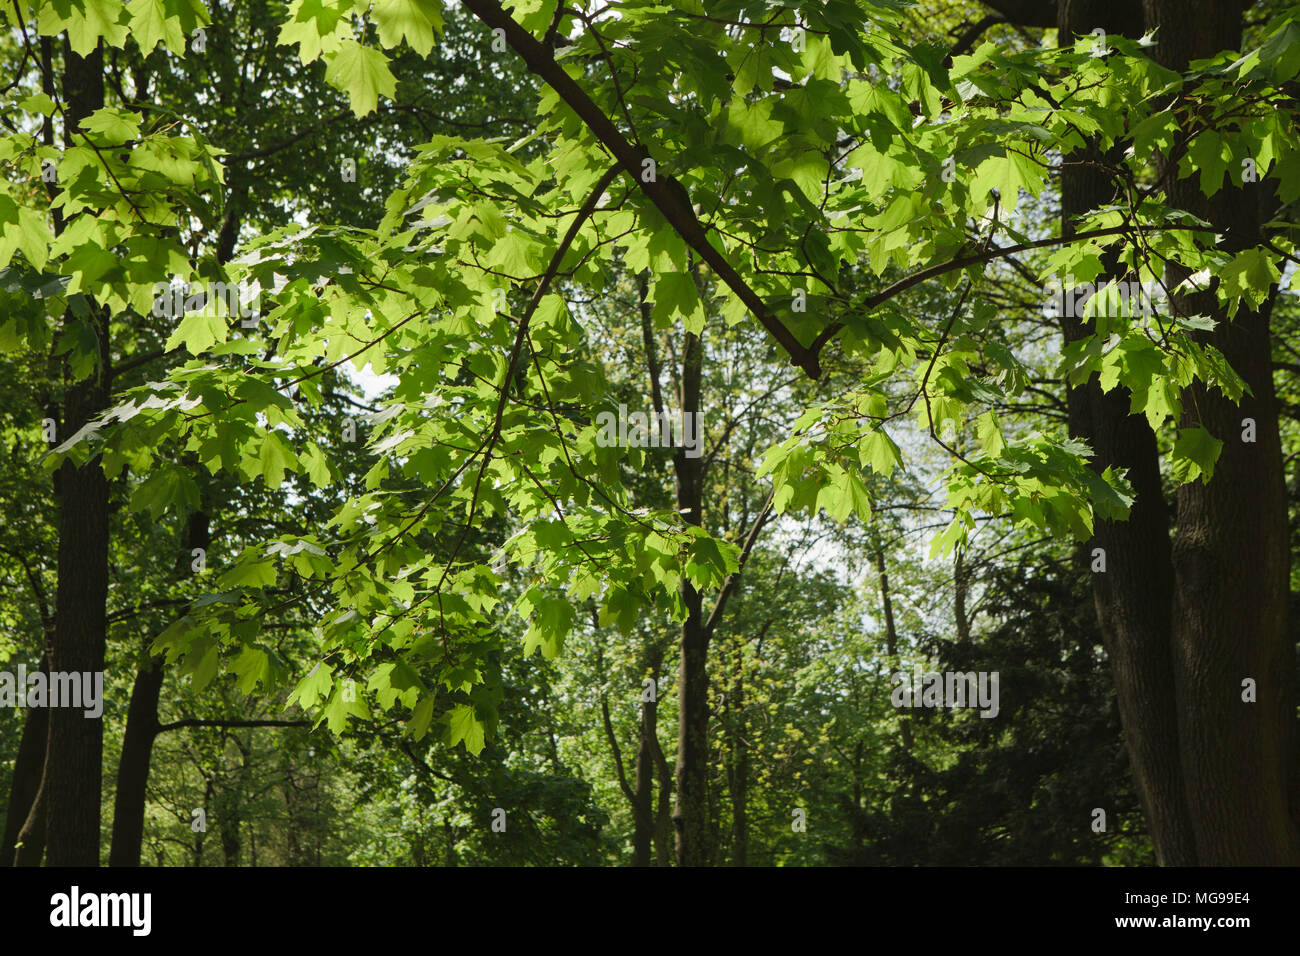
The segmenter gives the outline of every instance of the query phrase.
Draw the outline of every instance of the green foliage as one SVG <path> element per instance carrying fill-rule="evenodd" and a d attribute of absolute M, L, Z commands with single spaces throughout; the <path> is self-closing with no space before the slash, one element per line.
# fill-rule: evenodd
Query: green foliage
<path fill-rule="evenodd" d="M 857 638 L 845 581 L 819 571 L 778 572 L 779 542 L 749 552 L 745 535 L 770 506 L 779 535 L 815 528 L 848 554 L 890 509 L 937 512 L 926 528 L 932 560 L 963 550 L 992 522 L 1016 535 L 1084 541 L 1134 502 L 1126 475 L 1096 468 L 1059 409 L 1066 386 L 1124 389 L 1161 441 L 1174 482 L 1210 481 L 1225 440 L 1197 420 L 1196 393 L 1241 399 L 1247 387 L 1210 335 L 1270 301 L 1297 255 L 1293 224 L 1231 241 L 1169 202 L 1167 179 L 1188 180 L 1207 198 L 1238 187 L 1245 158 L 1290 211 L 1300 194 L 1295 5 L 1285 5 L 1249 50 L 1223 52 L 1180 75 L 1155 63 L 1145 43 L 1111 36 L 1109 56 L 1094 55 L 1091 38 L 1040 47 L 995 38 L 955 58 L 902 2 L 621 3 L 604 13 L 529 0 L 510 10 L 536 73 L 556 58 L 545 85 L 464 6 L 421 0 L 295 0 L 218 9 L 193 0 L 42 0 L 3 22 L 15 79 L 0 95 L 0 350 L 24 383 L 0 425 L 15 460 L 0 477 L 11 494 L 69 462 L 101 467 L 113 483 L 114 562 L 129 565 L 112 582 L 113 623 L 140 618 L 117 664 L 159 653 L 179 685 L 167 706 L 254 704 L 307 719 L 356 754 L 386 742 L 384 783 L 433 801 L 473 800 L 440 838 L 411 799 L 366 821 L 414 829 L 416 862 L 462 855 L 472 862 L 602 859 L 605 811 L 580 769 L 526 737 L 593 704 L 516 704 L 554 688 L 556 663 L 612 655 L 613 630 L 640 643 L 616 671 L 633 686 L 688 612 L 683 594 L 738 595 L 717 628 L 728 713 L 715 729 L 734 776 L 753 727 L 755 816 L 769 863 L 836 858 L 835 847 L 790 844 L 788 803 L 807 788 L 842 803 L 841 860 L 904 862 L 914 842 L 950 845 L 987 862 L 1099 860 L 1057 822 L 1079 811 L 1061 795 L 1080 786 L 1057 752 L 1041 760 L 1037 747 L 1065 731 L 1049 714 L 1015 713 L 1009 742 L 960 723 L 918 729 L 915 753 L 878 752 L 897 727 L 857 660 L 882 648 Z M 1079 775 L 1119 773 L 1113 711 L 1099 699 L 1095 641 L 1074 640 L 1056 611 L 1083 601 L 1063 572 L 1020 599 L 1004 577 L 986 584 L 999 598 L 981 654 L 1025 655 L 1025 679 L 1066 684 L 1097 741 Z M 709 434 L 698 523 L 675 501 L 668 452 L 605 446 L 596 417 L 629 401 L 650 408 L 644 377 L 619 365 L 664 347 L 674 375 L 699 342 L 705 414 L 726 425 Z M 1117 268 L 1130 279 L 1170 283 L 1197 308 L 1149 315 L 1094 295 L 1083 335 L 1046 347 L 1040 285 L 1101 281 Z M 77 57 L 102 47 L 110 64 L 107 105 L 72 123 L 72 92 L 39 82 L 37 45 L 62 36 Z M 3 539 L 4 573 L 39 595 L 49 574 L 50 502 L 17 513 Z M 1055 176 L 1087 151 L 1108 157 L 1117 202 L 1054 228 Z M 40 441 L 43 420 L 73 383 L 103 381 L 112 398 L 83 428 Z M 254 322 L 183 294 L 180 315 L 158 314 L 159 294 L 170 282 L 251 290 L 259 300 Z M 493 800 L 533 809 L 528 849 L 503 851 L 481 841 Z M 209 751 L 193 762 L 237 807 L 249 795 L 252 760 Z M 40 648 L 50 615 L 5 605 L 6 655 Z M 195 512 L 216 515 L 210 569 L 188 576 L 181 529 Z M 998 779 L 1023 779 L 1018 796 L 1053 821 L 1039 836 L 995 793 Z M 352 371 L 394 378 L 360 419 Z M 639 717 L 632 700 L 616 697 L 614 739 Z M 1127 833 L 1107 853 L 1143 859 L 1141 838 Z M 965 668 L 972 650 L 935 644 L 936 655 Z M 276 771 L 287 784 L 306 762 L 297 748 Z M 182 772 L 168 790 L 192 798 L 199 780 Z M 358 787 L 335 765 L 321 786 Z M 933 573 L 911 565 L 909 586 L 922 591 Z M 898 802 L 883 823 L 867 796 Z M 786 362 L 819 375 L 785 383 Z M 1018 827 L 1013 853 L 993 833 Z"/>

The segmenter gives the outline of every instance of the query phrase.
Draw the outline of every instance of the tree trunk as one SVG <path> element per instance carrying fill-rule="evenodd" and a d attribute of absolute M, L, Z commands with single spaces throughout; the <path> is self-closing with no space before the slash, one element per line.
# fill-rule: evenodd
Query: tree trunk
<path fill-rule="evenodd" d="M 19 833 L 36 799 L 43 774 L 44 760 L 48 738 L 48 708 L 39 707 L 27 709 L 12 778 L 3 836 L 0 840 L 0 865 L 9 866 L 15 863 L 15 850 Z M 42 673 L 47 671 L 46 661 L 43 656 L 39 669 Z M 41 840 L 43 850 L 43 830 Z"/>
<path fill-rule="evenodd" d="M 679 866 L 702 866 L 708 864 L 710 825 L 708 795 L 709 752 L 708 741 L 708 687 L 707 655 L 709 639 L 702 613 L 702 597 L 693 584 L 684 578 L 679 590 L 687 613 L 681 629 L 681 654 L 678 683 L 679 705 L 679 738 L 675 777 L 677 789 L 673 820 L 676 833 L 676 861 Z M 678 508 L 687 524 L 700 525 L 702 518 L 702 491 L 700 477 L 700 458 L 687 458 L 684 449 L 678 449 L 675 458 Z M 683 357 L 681 406 L 683 414 L 699 414 L 702 352 L 700 337 L 686 332 Z"/>
<path fill-rule="evenodd" d="M 873 533 L 874 557 L 881 596 L 886 638 L 886 651 L 892 672 L 898 674 L 901 670 L 898 652 L 898 641 L 883 545 Z M 910 755 L 913 745 L 913 737 L 910 716 L 905 713 L 900 715 L 900 735 L 903 752 Z"/>
<path fill-rule="evenodd" d="M 1095 375 L 1082 386 L 1070 389 L 1067 400 L 1071 436 L 1086 440 L 1095 452 L 1091 464 L 1099 473 L 1110 466 L 1127 475 L 1136 495 L 1127 521 L 1096 521 L 1093 540 L 1079 551 L 1080 568 L 1091 574 L 1098 622 L 1112 670 L 1130 763 L 1158 862 L 1165 865 L 1191 865 L 1195 860 L 1180 767 L 1172 655 L 1171 611 L 1173 588 L 1168 512 L 1161 479 L 1156 438 L 1144 417 L 1130 414 L 1130 393 L 1121 387 L 1104 394 Z M 1108 33 L 1136 37 L 1144 29 L 1139 9 L 1124 0 L 1062 0 L 1058 8 L 1058 30 L 1062 44 L 1099 27 Z M 1073 218 L 1114 200 L 1117 188 L 1099 168 L 1080 162 L 1065 167 L 1061 177 L 1063 235 L 1074 233 Z M 1064 313 L 1061 321 L 1067 342 L 1092 334 L 1092 323 Z M 1108 256 L 1099 284 L 1118 276 L 1117 259 Z M 1091 571 L 1096 548 L 1104 553 L 1105 571 Z M 1089 149 L 1082 160 L 1117 160 Z"/>
<path fill-rule="evenodd" d="M 658 769 L 658 795 L 655 816 L 654 841 L 656 865 L 663 867 L 672 865 L 674 858 L 672 811 L 674 792 L 673 768 L 669 764 L 656 738 L 653 742 L 655 762 Z"/>
<path fill-rule="evenodd" d="M 633 866 L 646 867 L 652 865 L 653 842 L 655 833 L 655 818 L 653 801 L 654 777 L 656 768 L 655 751 L 657 743 L 658 677 L 663 661 L 662 647 L 651 647 L 643 673 L 656 682 L 652 700 L 642 702 L 634 776 L 634 845 Z"/>
<path fill-rule="evenodd" d="M 163 662 L 160 658 L 148 656 L 137 673 L 132 690 L 117 777 L 112 838 L 109 860 L 109 866 L 138 866 L 142 847 L 147 785 L 153 746 L 158 733 L 157 707 L 164 676 Z"/>
<path fill-rule="evenodd" d="M 26 818 L 17 835 L 14 859 L 14 866 L 39 866 L 45 849 L 45 838 L 48 800 L 46 799 L 47 787 L 47 775 L 43 773 Z"/>
<path fill-rule="evenodd" d="M 1211 315 L 1220 325 L 1203 338 L 1219 347 L 1253 392 L 1237 406 L 1195 385 L 1184 393 L 1184 427 L 1198 423 L 1226 442 L 1212 482 L 1185 485 L 1178 491 L 1177 538 L 1171 547 L 1154 436 L 1143 420 L 1128 414 L 1128 396 L 1121 389 L 1103 396 L 1095 380 L 1070 394 L 1070 431 L 1091 441 L 1095 466 L 1125 469 L 1138 495 L 1128 522 L 1099 522 L 1093 545 L 1105 550 L 1106 571 L 1093 576 L 1099 622 L 1112 664 L 1131 763 L 1159 862 L 1166 864 L 1256 864 L 1300 861 L 1300 847 L 1286 792 L 1294 722 L 1294 649 L 1286 634 L 1288 564 L 1285 493 L 1272 377 L 1268 309 L 1241 313 L 1230 323 L 1211 295 L 1174 298 L 1175 313 Z M 1062 39 L 1097 28 L 1133 36 L 1141 29 L 1157 31 L 1156 60 L 1175 70 L 1240 42 L 1242 5 L 1238 0 L 1207 0 L 1192 18 L 1177 0 L 1143 0 L 1144 24 L 1134 24 L 1136 5 L 1111 0 L 1064 0 L 1057 6 Z M 1231 186 L 1210 202 L 1199 193 L 1197 180 L 1169 178 L 1167 202 L 1212 222 L 1227 251 L 1253 244 L 1260 232 L 1263 186 Z M 1115 191 L 1097 171 L 1073 164 L 1062 175 L 1062 204 L 1068 231 L 1070 216 L 1110 201 Z M 1242 682 L 1249 678 L 1257 683 L 1258 704 L 1242 701 Z M 1067 339 L 1086 334 L 1085 324 L 1065 319 Z M 1255 442 L 1241 441 L 1245 418 L 1255 419 Z"/>
<path fill-rule="evenodd" d="M 0 865 L 38 865 L 44 852 L 45 832 L 42 791 L 49 732 L 48 710 L 44 708 L 28 708 L 12 779 L 4 833 L 0 841 Z M 39 41 L 42 91 L 52 99 L 57 95 L 53 62 L 53 37 L 42 36 Z M 43 629 L 43 645 L 40 670 L 48 675 L 48 663 L 54 640 L 54 620 L 43 592 L 33 596 L 41 610 Z M 47 417 L 57 420 L 61 415 L 48 389 L 43 389 L 37 401 L 45 409 Z M 44 145 L 52 147 L 56 141 L 52 116 L 46 116 L 42 122 L 41 139 Z M 58 236 L 63 226 L 61 210 L 51 209 L 54 232 Z M 57 192 L 56 183 L 45 183 L 47 197 L 52 201 Z M 52 381 L 57 375 L 57 362 L 52 355 L 49 362 Z M 21 862 L 18 855 L 19 841 L 24 841 L 25 851 Z"/>
<path fill-rule="evenodd" d="M 1175 313 L 1211 315 L 1218 325 L 1203 338 L 1220 349 L 1250 390 L 1237 404 L 1196 384 L 1184 391 L 1182 428 L 1200 424 L 1225 443 L 1210 483 L 1190 483 L 1179 488 L 1174 549 L 1173 657 L 1178 700 L 1178 732 L 1198 862 L 1203 865 L 1300 864 L 1300 839 L 1287 794 L 1295 719 L 1295 650 L 1287 629 L 1289 566 L 1286 495 L 1272 370 L 1271 299 L 1258 311 L 1241 310 L 1230 321 L 1211 292 L 1173 299 Z M 1190 18 L 1184 5 L 1168 0 L 1143 0 L 1149 26 L 1158 28 L 1155 56 L 1164 66 L 1183 71 L 1191 60 L 1240 46 L 1242 4 L 1236 0 L 1206 0 Z M 1230 184 L 1211 200 L 1199 193 L 1197 177 L 1169 180 L 1169 204 L 1209 220 L 1222 237 L 1220 248 L 1234 253 L 1261 240 L 1265 205 L 1271 197 L 1265 183 L 1243 184 L 1230 175 Z M 1255 681 L 1257 702 L 1244 702 L 1243 681 Z M 1244 419 L 1255 421 L 1255 441 L 1243 440 Z"/>
<path fill-rule="evenodd" d="M 749 753 L 745 717 L 744 640 L 738 635 L 735 644 L 734 663 L 735 669 L 731 689 L 727 699 L 727 708 L 730 718 L 728 729 L 731 749 L 728 777 L 731 801 L 732 827 L 732 865 L 736 867 L 748 866 L 748 799 Z"/>
<path fill-rule="evenodd" d="M 193 823 L 191 824 L 194 835 L 194 842 L 192 850 L 192 866 L 201 868 L 203 860 L 203 851 L 206 833 L 206 819 L 202 828 L 193 830 Z M 212 781 L 209 777 L 205 782 L 205 788 L 202 807 L 205 811 L 212 806 L 212 799 L 214 790 Z M 294 835 L 294 831 L 290 828 L 290 840 Z"/>
<path fill-rule="evenodd" d="M 58 571 L 55 638 L 49 663 L 51 671 L 100 673 L 104 669 L 109 530 L 109 486 L 97 457 L 78 467 L 66 460 L 56 473 L 60 501 Z M 103 721 L 87 718 L 76 708 L 53 708 L 50 715 L 46 768 L 46 863 L 53 866 L 95 866 L 99 865 Z M 109 382 L 108 321 L 101 308 L 91 312 L 99 342 L 101 356 L 89 379 L 69 384 L 65 397 L 63 430 L 69 436 L 107 407 Z M 67 105 L 65 139 L 72 145 L 71 127 L 104 104 L 102 50 L 98 48 L 84 59 L 65 46 L 64 92 Z"/>
<path fill-rule="evenodd" d="M 151 655 L 146 639 L 145 657 L 133 684 L 117 777 L 109 866 L 138 866 L 142 847 L 147 787 L 153 746 L 160 726 L 157 714 L 158 702 L 165 675 L 162 658 Z M 192 550 L 200 547 L 206 552 L 210 546 L 209 518 L 205 511 L 194 511 L 188 519 L 182 551 L 178 561 L 178 576 L 182 577 L 190 570 Z"/>
<path fill-rule="evenodd" d="M 969 644 L 971 640 L 971 624 L 967 604 L 969 589 L 969 572 L 965 565 L 964 555 L 959 549 L 955 555 L 954 572 L 954 613 L 956 629 L 959 642 L 963 644 Z"/>

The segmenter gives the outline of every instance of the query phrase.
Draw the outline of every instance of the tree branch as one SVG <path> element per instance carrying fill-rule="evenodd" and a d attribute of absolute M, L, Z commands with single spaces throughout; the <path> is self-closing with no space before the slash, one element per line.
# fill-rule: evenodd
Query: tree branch
<path fill-rule="evenodd" d="M 185 719 L 160 725 L 156 728 L 156 734 L 187 727 L 210 727 L 233 728 L 268 727 L 311 727 L 311 721 L 303 720 L 222 720 Z"/>
<path fill-rule="evenodd" d="M 983 5 L 995 11 L 1008 22 L 1016 26 L 1027 27 L 1053 28 L 1057 26 L 1057 0 L 982 0 Z"/>
<path fill-rule="evenodd" d="M 861 306 L 863 311 L 870 311 L 902 292 L 920 283 L 951 271 L 1011 256 L 1024 251 L 1108 236 L 1147 231 L 1192 231 L 1207 232 L 1204 226 L 1190 225 L 1175 225 L 1143 226 L 1119 225 L 1066 236 L 1056 236 L 1003 247 L 994 246 L 972 255 L 960 256 L 926 267 L 908 275 L 866 299 Z M 845 326 L 840 322 L 833 322 L 820 333 L 810 348 L 814 353 L 819 352 L 826 342 Z"/>
<path fill-rule="evenodd" d="M 759 514 L 756 518 L 745 539 L 739 559 L 737 571 L 728 577 L 720 592 L 716 603 L 704 627 L 705 634 L 710 637 L 721 618 L 722 612 L 730 596 L 734 591 L 745 568 L 758 536 L 770 516 L 775 493 L 775 488 L 769 494 Z"/>
<path fill-rule="evenodd" d="M 618 783 L 625 796 L 634 807 L 636 803 L 636 797 L 627 780 L 621 753 L 612 724 L 607 697 L 602 693 L 601 701 L 602 719 L 604 728 L 611 748 L 616 767 Z"/>
<path fill-rule="evenodd" d="M 758 294 L 738 273 L 720 252 L 708 242 L 706 230 L 696 214 L 687 191 L 675 178 L 659 169 L 651 181 L 644 181 L 641 175 L 644 160 L 651 158 L 645 150 L 632 144 L 577 83 L 555 60 L 550 51 L 505 12 L 496 0 L 464 0 L 464 6 L 489 27 L 503 31 L 506 40 L 532 72 L 550 85 L 610 152 L 682 238 L 732 291 L 737 295 L 790 356 L 792 364 L 803 368 L 812 379 L 820 377 L 820 367 L 815 352 L 804 347 L 766 305 Z"/>
<path fill-rule="evenodd" d="M 954 57 L 963 55 L 971 49 L 977 39 L 990 27 L 996 24 L 1006 22 L 1002 16 L 992 14 L 984 17 L 976 23 L 969 25 L 961 35 L 945 59 L 945 65 L 950 66 Z"/>

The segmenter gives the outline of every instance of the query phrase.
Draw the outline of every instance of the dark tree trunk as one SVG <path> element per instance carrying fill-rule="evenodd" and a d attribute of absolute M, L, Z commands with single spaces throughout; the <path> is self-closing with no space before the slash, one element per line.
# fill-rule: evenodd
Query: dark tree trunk
<path fill-rule="evenodd" d="M 1130 758 L 1159 862 L 1167 864 L 1293 863 L 1300 859 L 1300 845 L 1286 792 L 1294 741 L 1294 646 L 1287 636 L 1287 514 L 1271 367 L 1269 310 L 1244 311 L 1230 322 L 1211 296 L 1174 298 L 1176 313 L 1211 315 L 1220 325 L 1204 338 L 1221 349 L 1252 391 L 1239 405 L 1197 386 L 1185 391 L 1183 427 L 1200 424 L 1226 443 L 1212 482 L 1184 485 L 1178 493 L 1176 541 L 1169 545 L 1168 512 L 1161 488 L 1155 439 L 1145 422 L 1128 414 L 1128 396 L 1122 389 L 1103 396 L 1095 380 L 1070 394 L 1070 431 L 1089 440 L 1096 453 L 1095 466 L 1125 469 L 1138 497 L 1127 523 L 1099 522 L 1093 546 L 1106 550 L 1106 572 L 1093 575 L 1100 625 L 1112 663 Z M 1064 38 L 1096 28 L 1132 36 L 1140 30 L 1156 30 L 1155 58 L 1170 69 L 1184 70 L 1191 60 L 1240 45 L 1243 5 L 1239 0 L 1206 0 L 1191 17 L 1180 0 L 1143 0 L 1144 23 L 1133 23 L 1139 5 L 1115 0 L 1060 0 L 1058 24 Z M 1254 243 L 1259 237 L 1266 186 L 1233 183 L 1211 202 L 1200 195 L 1196 177 L 1180 181 L 1169 176 L 1167 201 L 1213 223 L 1228 252 Z M 1115 191 L 1096 171 L 1075 164 L 1062 173 L 1062 199 L 1067 231 L 1070 216 L 1110 201 Z M 1250 677 L 1257 683 L 1258 703 L 1242 701 L 1242 682 Z M 1067 339 L 1087 334 L 1084 324 L 1065 320 Z M 1241 440 L 1245 418 L 1254 419 L 1256 441 Z"/>
<path fill-rule="evenodd" d="M 148 656 L 136 676 L 132 690 L 117 777 L 112 837 L 109 860 L 109 866 L 138 866 L 143 839 L 147 784 L 153 746 L 158 733 L 157 705 L 164 678 L 163 662 L 160 658 Z"/>
<path fill-rule="evenodd" d="M 643 700 L 638 735 L 638 743 L 634 773 L 634 843 L 633 866 L 644 867 L 652 865 L 653 842 L 655 833 L 654 778 L 656 768 L 658 692 L 658 677 L 663 661 L 662 647 L 651 647 L 643 673 L 656 682 L 652 700 Z"/>
<path fill-rule="evenodd" d="M 656 864 L 661 867 L 671 866 L 674 860 L 672 812 L 674 789 L 673 769 L 667 760 L 656 738 L 653 742 L 655 760 L 658 771 L 658 795 L 655 816 L 654 841 Z"/>
<path fill-rule="evenodd" d="M 43 774 L 26 818 L 17 836 L 14 860 L 14 866 L 39 866 L 45 849 L 45 841 L 48 799 L 46 799 L 47 787 L 47 777 Z"/>
<path fill-rule="evenodd" d="M 48 735 L 48 708 L 33 707 L 27 709 L 12 778 L 3 836 L 0 840 L 0 865 L 9 866 L 15 863 L 15 849 L 19 834 L 36 799 L 42 779 Z M 44 656 L 39 668 L 43 673 L 47 670 Z M 43 850 L 43 829 L 40 833 Z"/>
<path fill-rule="evenodd" d="M 892 600 L 883 546 L 877 537 L 874 541 L 873 555 L 879 583 L 885 627 L 886 651 L 892 671 L 896 674 L 901 671 L 898 649 L 898 638 L 892 604 Z M 913 745 L 912 729 L 910 717 L 907 713 L 900 715 L 900 733 L 901 743 L 904 753 L 910 755 Z"/>
<path fill-rule="evenodd" d="M 1069 390 L 1068 405 L 1070 435 L 1087 440 L 1095 452 L 1091 465 L 1100 472 L 1110 466 L 1127 475 L 1136 495 L 1127 521 L 1096 521 L 1093 540 L 1079 552 L 1081 573 L 1091 573 L 1098 621 L 1114 676 L 1127 749 L 1158 862 L 1171 866 L 1195 863 L 1179 758 L 1171 636 L 1173 581 L 1169 535 L 1169 516 L 1162 486 L 1155 436 L 1144 417 L 1130 414 L 1130 394 L 1122 387 L 1103 394 L 1095 374 L 1086 384 Z M 1136 37 L 1144 30 L 1140 10 L 1126 0 L 1061 0 L 1058 9 L 1058 28 L 1062 44 L 1099 27 L 1108 33 Z M 1085 162 L 1064 167 L 1061 179 L 1063 234 L 1073 233 L 1073 218 L 1115 200 L 1116 186 L 1103 172 Z M 1062 324 L 1067 342 L 1092 334 L 1092 324 L 1066 313 Z M 1118 278 L 1116 260 L 1110 257 L 1096 283 Z M 1095 547 L 1104 551 L 1105 571 L 1091 571 Z M 1115 160 L 1090 149 L 1082 159 Z"/>
<path fill-rule="evenodd" d="M 748 805 L 749 753 L 745 715 L 744 640 L 738 636 L 735 642 L 733 679 L 727 699 L 728 725 L 727 729 L 730 745 L 730 761 L 728 767 L 728 779 L 731 801 L 732 833 L 732 865 L 736 867 L 748 866 Z"/>
<path fill-rule="evenodd" d="M 969 571 L 966 566 L 963 553 L 959 550 L 955 556 L 954 569 L 954 613 L 956 629 L 959 642 L 963 644 L 969 644 L 971 639 L 971 623 L 967 605 L 969 592 Z"/>
<path fill-rule="evenodd" d="M 215 812 L 224 866 L 240 866 L 242 851 L 242 802 L 247 789 L 246 785 L 249 767 L 249 751 L 236 730 L 228 733 L 224 728 L 221 737 L 221 767 L 220 784 L 216 792 Z M 231 782 L 231 775 L 226 773 L 229 749 L 232 742 L 240 754 L 240 762 Z M 319 858 L 319 846 L 317 841 L 310 841 L 309 853 L 315 850 L 317 862 Z M 297 829 L 300 825 L 290 817 L 290 827 Z M 309 793 L 307 812 L 309 819 L 311 815 L 310 797 Z"/>
<path fill-rule="evenodd" d="M 1289 564 L 1286 495 L 1272 369 L 1269 301 L 1258 311 L 1241 310 L 1230 320 L 1210 293 L 1174 298 L 1176 313 L 1211 315 L 1218 325 L 1203 338 L 1219 348 L 1250 389 L 1238 404 L 1195 384 L 1183 393 L 1183 427 L 1200 424 L 1225 443 L 1210 483 L 1190 483 L 1179 488 L 1173 562 L 1177 582 L 1173 606 L 1174 662 L 1182 762 L 1199 864 L 1205 865 L 1300 864 L 1300 839 L 1287 794 L 1295 720 L 1295 649 L 1287 628 Z M 1192 60 L 1241 45 L 1242 5 L 1238 0 L 1205 0 L 1190 17 L 1184 5 L 1168 0 L 1143 0 L 1149 26 L 1158 28 L 1155 56 L 1164 65 L 1180 71 Z M 1213 223 L 1224 250 L 1231 253 L 1260 242 L 1269 190 L 1265 183 L 1243 184 L 1230 174 L 1230 184 L 1210 201 L 1198 191 L 1198 178 L 1170 179 L 1169 202 Z M 1256 681 L 1256 703 L 1243 701 L 1243 681 Z M 1243 420 L 1255 420 L 1255 442 L 1243 441 Z"/>
<path fill-rule="evenodd" d="M 218 820 L 223 856 L 224 866 L 239 866 L 242 846 L 240 820 L 237 813 L 239 793 L 228 793 L 220 804 Z"/>
<path fill-rule="evenodd" d="M 162 658 L 151 655 L 146 639 L 145 656 L 134 681 L 118 770 L 114 809 L 113 829 L 109 860 L 109 866 L 138 866 L 142 847 L 147 787 L 153 746 L 160 727 L 157 712 L 159 698 L 165 675 Z M 201 548 L 206 552 L 210 545 L 209 518 L 204 511 L 196 511 L 190 515 L 178 564 L 178 576 L 182 577 L 190 570 L 192 549 Z"/>
<path fill-rule="evenodd" d="M 109 486 L 96 457 L 80 467 L 65 461 L 56 473 L 60 507 L 55 639 L 49 662 L 51 671 L 102 673 L 105 656 L 109 529 Z M 53 866 L 95 866 L 99 865 L 103 721 L 86 717 L 76 708 L 53 708 L 50 715 L 45 777 L 46 863 Z M 88 379 L 69 384 L 65 397 L 63 430 L 69 436 L 107 407 L 109 382 L 108 321 L 101 308 L 91 312 L 100 346 L 99 363 Z M 65 46 L 64 92 L 67 104 L 66 121 L 71 128 L 104 103 L 102 51 L 98 48 L 86 58 L 78 56 Z M 64 136 L 72 144 L 70 128 Z"/>
<path fill-rule="evenodd" d="M 679 590 L 686 609 L 686 617 L 681 628 L 681 654 L 678 683 L 679 705 L 679 738 L 675 777 L 677 790 L 673 819 L 676 835 L 676 861 L 679 866 L 704 866 L 709 862 L 710 824 L 708 794 L 709 753 L 708 728 L 709 709 L 707 660 L 709 637 L 703 617 L 701 595 L 689 580 L 684 579 Z M 701 458 L 687 458 L 684 449 L 679 449 L 675 457 L 677 481 L 677 506 L 687 524 L 700 525 L 702 518 Z M 682 413 L 699 414 L 702 352 L 700 338 L 687 332 L 684 345 L 681 405 Z"/>
<path fill-rule="evenodd" d="M 206 832 L 206 819 L 202 828 L 193 830 L 193 823 L 191 824 L 194 835 L 194 841 L 192 851 L 192 866 L 201 868 L 203 860 L 203 854 Z M 202 807 L 205 811 L 212 806 L 212 799 L 214 790 L 212 781 L 209 777 L 205 782 L 205 788 Z M 293 839 L 294 831 L 290 828 L 290 839 Z"/>
<path fill-rule="evenodd" d="M 634 865 L 649 865 L 647 836 L 643 830 L 646 814 L 650 812 L 650 794 L 656 769 L 659 781 L 658 800 L 650 822 L 649 843 L 653 845 L 656 863 L 661 866 L 671 865 L 672 857 L 672 802 L 673 784 L 672 773 L 657 737 L 658 677 L 663 661 L 663 648 L 657 644 L 652 647 L 648 661 L 650 674 L 656 681 L 655 701 L 650 709 L 643 709 L 636 765 L 636 789 L 633 801 L 636 831 L 634 835 Z M 639 306 L 643 343 L 652 405 L 658 420 L 662 421 L 664 413 L 661 385 L 661 366 L 653 326 L 649 292 L 649 270 L 642 270 L 638 275 Z"/>
<path fill-rule="evenodd" d="M 6 826 L 0 846 L 0 865 L 20 865 L 17 850 L 20 840 L 24 841 L 26 849 L 21 865 L 38 865 L 44 852 L 45 831 L 42 790 L 48 741 L 48 710 L 44 708 L 28 708 L 11 784 L 10 800 L 6 812 Z M 53 59 L 53 37 L 43 36 L 39 41 L 42 91 L 53 100 L 57 94 Z M 43 646 L 40 671 L 48 673 L 48 662 L 54 640 L 54 620 L 43 591 L 33 594 L 41 610 L 43 629 Z M 57 420 L 61 416 L 49 390 L 42 390 L 37 402 L 46 409 L 47 417 Z M 46 116 L 42 122 L 41 141 L 47 146 L 53 146 L 56 140 L 52 116 Z M 62 231 L 63 221 L 60 209 L 51 209 L 54 232 L 57 236 Z M 57 360 L 51 355 L 48 361 L 51 382 L 58 376 Z M 47 197 L 52 200 L 57 193 L 56 183 L 45 183 Z"/>

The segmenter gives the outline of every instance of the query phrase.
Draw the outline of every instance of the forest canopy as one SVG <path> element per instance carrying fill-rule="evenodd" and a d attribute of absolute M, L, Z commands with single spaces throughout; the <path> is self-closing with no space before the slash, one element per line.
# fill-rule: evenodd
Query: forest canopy
<path fill-rule="evenodd" d="M 561 0 L 14 0 L 0 14 L 0 438 L 11 453 L 0 460 L 0 860 L 13 865 L 815 865 L 819 864 L 1218 865 L 1300 864 L 1296 617 L 1300 354 L 1297 350 L 1300 3 L 1252 0 Z"/>

